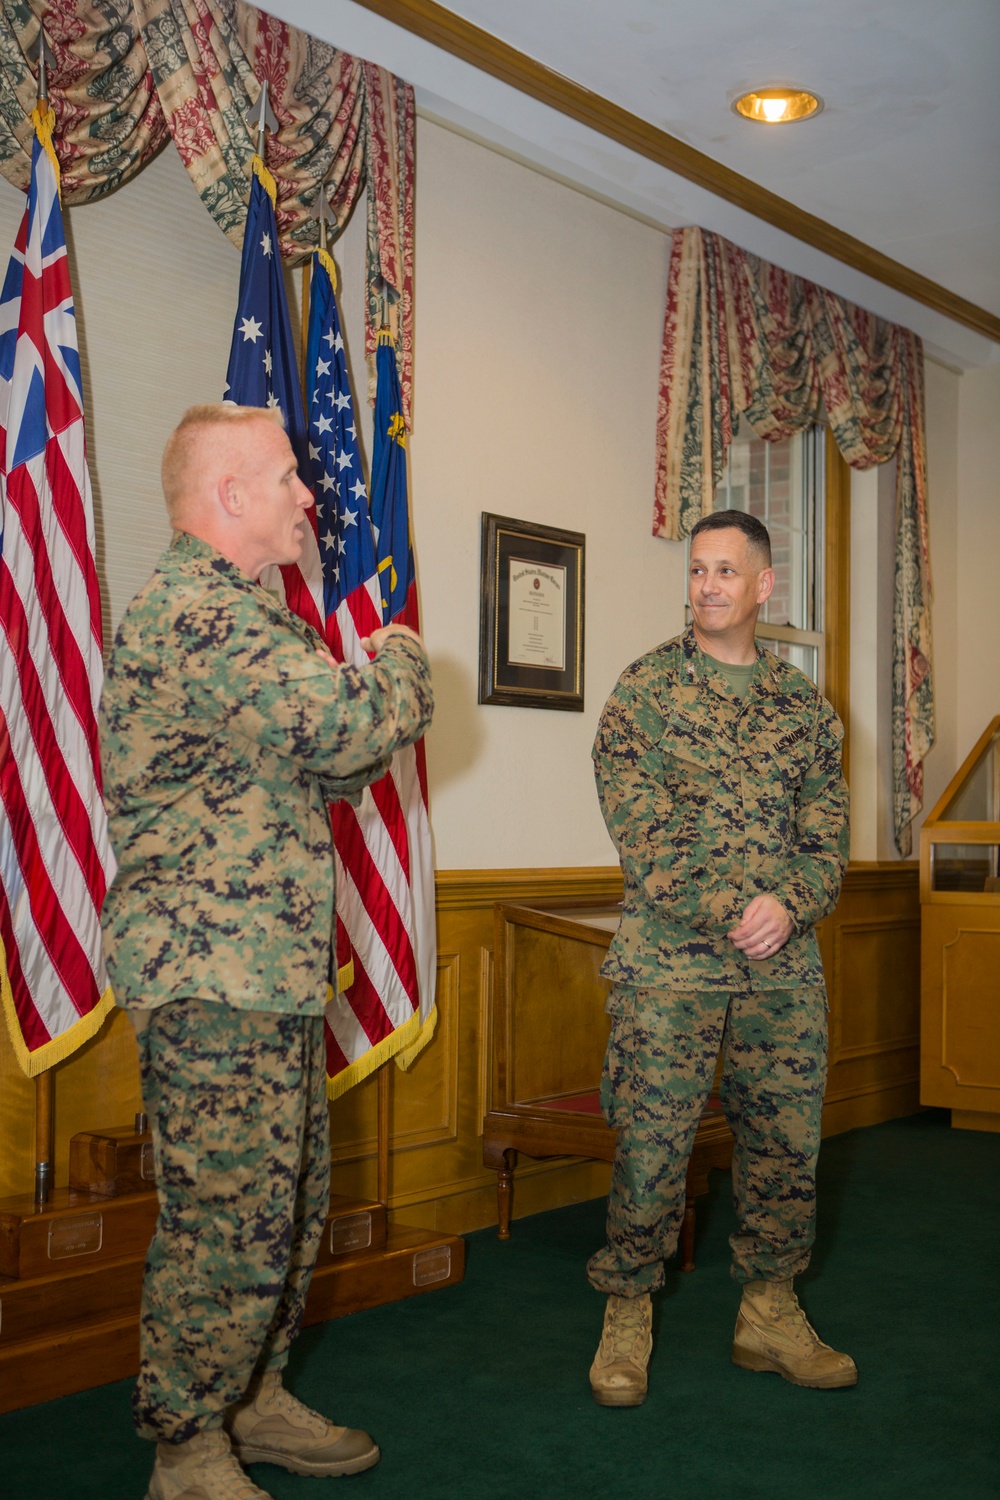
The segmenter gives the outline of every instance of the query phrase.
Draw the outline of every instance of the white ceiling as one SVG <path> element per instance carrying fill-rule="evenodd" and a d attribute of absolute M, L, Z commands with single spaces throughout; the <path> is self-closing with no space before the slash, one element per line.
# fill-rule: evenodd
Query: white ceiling
<path fill-rule="evenodd" d="M 1000 315 L 1000 0 L 625 0 L 446 0 L 449 9 L 525 53 L 979 306 Z M 374 15 L 351 0 L 267 0 L 267 9 L 337 46 L 382 63 L 415 84 L 418 108 L 666 226 L 698 222 L 921 333 L 932 352 L 963 368 L 1000 359 L 999 346 L 821 253 Z M 731 112 L 730 99 L 748 87 L 776 83 L 806 85 L 826 101 L 820 117 L 781 129 L 754 125 Z"/>

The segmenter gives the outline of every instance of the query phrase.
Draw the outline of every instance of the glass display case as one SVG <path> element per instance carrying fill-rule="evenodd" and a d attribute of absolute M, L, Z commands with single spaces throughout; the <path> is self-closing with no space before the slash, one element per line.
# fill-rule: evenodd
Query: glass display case
<path fill-rule="evenodd" d="M 922 972 L 921 1102 L 952 1108 L 954 1125 L 1000 1131 L 1000 718 L 992 720 L 926 820 L 921 833 Z"/>
<path fill-rule="evenodd" d="M 924 829 L 929 857 L 926 877 L 930 891 L 997 894 L 998 890 L 998 856 L 1000 852 L 1000 721 L 998 717 L 990 726 L 927 820 Z"/>

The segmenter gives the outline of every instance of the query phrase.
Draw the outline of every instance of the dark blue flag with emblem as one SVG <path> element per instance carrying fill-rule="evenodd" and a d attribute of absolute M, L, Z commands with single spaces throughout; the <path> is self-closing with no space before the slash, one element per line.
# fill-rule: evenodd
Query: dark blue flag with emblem
<path fill-rule="evenodd" d="M 406 434 L 394 347 L 390 335 L 384 331 L 379 336 L 376 357 L 377 376 L 372 468 L 371 511 L 376 540 L 384 622 L 399 621 L 418 629 L 414 562 L 410 543 L 405 442 Z"/>
<path fill-rule="evenodd" d="M 395 350 L 389 333 L 381 332 L 376 353 L 377 376 L 372 463 L 371 512 L 376 541 L 383 621 L 401 623 L 420 630 L 414 559 L 410 538 L 406 452 L 406 435 Z M 393 756 L 391 777 L 406 827 L 406 860 L 412 912 L 410 929 L 419 985 L 421 1029 L 415 1046 L 400 1055 L 404 1066 L 433 1032 L 435 1017 L 436 947 L 433 859 L 429 822 L 425 751 L 423 740 Z"/>

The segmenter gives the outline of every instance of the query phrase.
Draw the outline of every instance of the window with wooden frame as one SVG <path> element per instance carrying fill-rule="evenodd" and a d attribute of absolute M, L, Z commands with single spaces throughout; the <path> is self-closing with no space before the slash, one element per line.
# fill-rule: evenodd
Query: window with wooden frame
<path fill-rule="evenodd" d="M 775 586 L 758 619 L 756 635 L 768 649 L 797 666 L 818 684 L 845 724 L 844 762 L 846 775 L 849 686 L 850 596 L 850 472 L 826 424 L 817 424 L 785 441 L 765 443 L 743 420 L 734 436 L 725 473 L 716 491 L 716 510 L 738 509 L 759 517 L 771 535 Z"/>

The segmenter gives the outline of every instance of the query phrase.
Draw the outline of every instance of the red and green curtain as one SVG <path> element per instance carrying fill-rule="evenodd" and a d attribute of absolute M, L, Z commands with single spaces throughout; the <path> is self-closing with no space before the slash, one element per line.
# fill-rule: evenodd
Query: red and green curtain
<path fill-rule="evenodd" d="M 0 15 L 0 173 L 25 192 L 29 184 L 36 84 L 35 64 L 27 61 L 43 20 L 54 61 L 47 72 L 64 206 L 85 203 L 124 185 L 148 163 L 171 137 L 208 212 L 236 246 L 241 248 L 255 142 L 246 121 L 264 78 L 279 127 L 268 142 L 268 166 L 277 183 L 276 217 L 283 256 L 291 264 L 306 259 L 318 242 L 318 197 L 324 191 L 340 229 L 367 184 L 367 239 L 366 343 L 373 400 L 376 340 L 383 325 L 393 333 L 407 423 L 412 381 L 414 106 L 412 87 L 374 64 L 350 56 L 239 0 L 59 0 L 58 4 L 5 0 Z"/>

